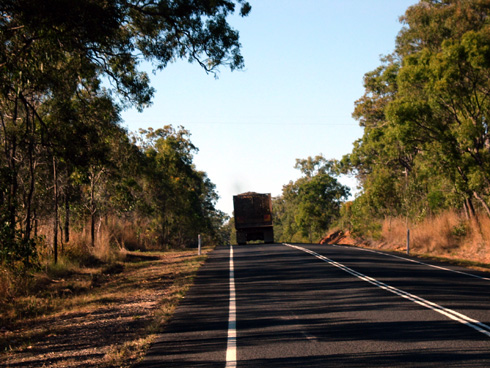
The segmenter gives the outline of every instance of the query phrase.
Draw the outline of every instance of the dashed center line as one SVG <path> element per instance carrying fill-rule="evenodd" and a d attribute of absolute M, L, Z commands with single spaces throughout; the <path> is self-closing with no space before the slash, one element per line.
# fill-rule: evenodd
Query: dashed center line
<path fill-rule="evenodd" d="M 290 244 L 285 244 L 285 245 L 302 251 L 310 254 L 321 260 L 326 262 L 360 279 L 385 290 L 409 300 L 415 303 L 437 312 L 451 319 L 474 329 L 481 333 L 485 334 L 488 337 L 490 337 L 490 326 L 482 323 L 465 315 L 448 308 L 446 308 L 430 301 L 386 284 L 352 269 L 344 265 L 306 248 Z"/>

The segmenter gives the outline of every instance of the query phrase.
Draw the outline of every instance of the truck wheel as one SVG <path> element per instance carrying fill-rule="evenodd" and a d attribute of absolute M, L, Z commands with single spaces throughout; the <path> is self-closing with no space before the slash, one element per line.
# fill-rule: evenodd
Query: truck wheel
<path fill-rule="evenodd" d="M 237 244 L 240 245 L 245 245 L 246 243 L 246 234 L 242 232 L 237 232 L 236 236 Z"/>
<path fill-rule="evenodd" d="M 264 231 L 264 241 L 267 245 L 268 244 L 274 243 L 274 239 L 273 230 L 271 229 Z"/>

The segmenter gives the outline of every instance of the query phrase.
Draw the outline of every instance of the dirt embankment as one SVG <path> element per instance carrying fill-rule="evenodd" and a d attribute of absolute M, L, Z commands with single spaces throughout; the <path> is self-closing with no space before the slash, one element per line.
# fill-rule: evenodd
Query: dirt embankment
<path fill-rule="evenodd" d="M 321 239 L 320 244 L 327 244 L 350 245 L 360 245 L 362 242 L 353 238 L 350 233 L 349 231 L 344 232 L 343 230 L 336 230 L 329 233 L 323 238 Z"/>
<path fill-rule="evenodd" d="M 416 224 L 412 224 L 410 228 L 410 255 L 462 265 L 479 270 L 488 271 L 490 267 L 490 219 L 483 216 L 477 221 L 469 221 L 451 211 Z M 320 240 L 320 244 L 328 244 L 347 245 L 381 250 L 391 252 L 407 253 L 407 234 L 406 219 L 391 219 L 383 222 L 379 240 L 356 238 L 348 231 L 338 230 L 330 231 Z"/>

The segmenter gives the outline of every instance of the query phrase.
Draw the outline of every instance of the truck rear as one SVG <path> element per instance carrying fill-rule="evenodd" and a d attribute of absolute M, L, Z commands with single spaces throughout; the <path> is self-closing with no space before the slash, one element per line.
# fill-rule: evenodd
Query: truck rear
<path fill-rule="evenodd" d="M 272 206 L 271 195 L 252 192 L 247 192 L 233 197 L 234 203 L 234 208 L 235 226 L 238 245 L 246 244 L 247 241 L 258 240 L 262 240 L 266 243 L 274 243 L 272 216 Z"/>

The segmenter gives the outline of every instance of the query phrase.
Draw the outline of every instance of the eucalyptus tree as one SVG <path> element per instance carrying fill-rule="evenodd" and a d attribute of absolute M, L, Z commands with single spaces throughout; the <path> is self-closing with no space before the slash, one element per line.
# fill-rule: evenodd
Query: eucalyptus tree
<path fill-rule="evenodd" d="M 410 176 L 412 183 L 417 174 L 416 159 L 420 149 L 413 141 L 406 140 L 402 141 L 399 137 L 403 130 L 389 119 L 386 112 L 388 106 L 396 99 L 398 91 L 398 84 L 397 79 L 401 63 L 395 54 L 382 58 L 382 65 L 364 76 L 365 94 L 355 102 L 355 109 L 352 115 L 364 129 L 363 136 L 355 142 L 352 152 L 344 157 L 342 161 L 342 170 L 346 172 L 350 171 L 354 173 L 362 187 L 363 205 L 369 207 L 370 211 L 365 210 L 354 212 L 360 215 L 379 216 L 396 216 L 406 209 L 404 203 L 406 199 L 407 183 Z M 353 206 L 354 211 L 359 206 Z"/>
<path fill-rule="evenodd" d="M 153 93 L 147 74 L 138 70 L 140 63 L 145 60 L 153 63 L 155 69 L 162 69 L 175 59 L 186 59 L 191 62 L 197 62 L 208 73 L 217 73 L 219 66 L 228 66 L 233 70 L 243 67 L 238 32 L 228 24 L 227 19 L 239 7 L 240 16 L 246 16 L 252 7 L 244 0 L 198 0 L 191 3 L 179 0 L 49 0 L 0 0 L 0 111 L 2 155 L 0 161 L 2 174 L 0 204 L 2 210 L 0 239 L 3 249 L 20 242 L 29 243 L 32 232 L 30 206 L 25 211 L 20 204 L 20 196 L 30 204 L 35 194 L 36 170 L 40 152 L 50 152 L 53 170 L 64 151 L 58 138 L 73 133 L 68 124 L 71 102 L 86 91 L 101 91 L 101 81 L 109 85 L 112 103 L 124 107 L 132 105 L 142 109 L 150 104 Z M 54 106 L 68 108 L 62 115 L 58 110 L 50 111 Z M 57 114 L 60 119 L 57 123 L 53 118 Z M 87 121 L 90 117 L 84 116 L 80 121 Z"/>
<path fill-rule="evenodd" d="M 283 186 L 282 195 L 274 200 L 274 221 L 282 240 L 289 241 L 299 237 L 312 241 L 316 238 L 320 238 L 339 214 L 341 203 L 346 200 L 350 192 L 347 187 L 339 183 L 335 176 L 334 168 L 336 163 L 320 155 L 304 159 L 297 159 L 295 167 L 301 171 L 302 177 Z"/>
<path fill-rule="evenodd" d="M 197 149 L 190 140 L 190 132 L 182 127 L 176 129 L 170 125 L 159 129 L 140 130 L 140 135 L 137 142 L 147 161 L 145 178 L 143 185 L 145 198 L 149 216 L 152 220 L 152 226 L 159 239 L 159 243 L 164 246 L 173 245 L 179 246 L 195 242 L 199 233 L 203 233 L 212 237 L 218 235 L 217 230 L 225 220 L 224 215 L 215 209 L 215 205 L 218 198 L 214 185 L 204 172 L 196 170 L 193 161 L 193 156 Z"/>
<path fill-rule="evenodd" d="M 399 88 L 396 99 L 387 107 L 387 116 L 405 132 L 398 137 L 403 142 L 416 141 L 427 156 L 438 160 L 438 164 L 457 186 L 457 190 L 466 194 L 466 204 L 470 203 L 471 196 L 477 199 L 490 216 L 488 197 L 490 193 L 490 133 L 488 124 L 490 111 L 490 32 L 490 2 L 481 0 L 458 1 L 450 0 L 442 2 L 433 0 L 425 0 L 409 8 L 402 19 L 406 26 L 400 33 L 397 40 L 396 52 L 403 60 L 398 77 Z"/>
<path fill-rule="evenodd" d="M 469 217 L 475 214 L 473 203 L 475 198 L 489 214 L 490 176 L 490 146 L 488 122 L 490 89 L 489 18 L 490 0 L 449 0 L 445 1 L 423 0 L 409 8 L 401 19 L 405 26 L 398 35 L 394 54 L 382 59 L 382 65 L 366 75 L 364 80 L 365 94 L 357 101 L 353 115 L 364 129 L 363 137 L 355 143 L 353 151 L 342 160 L 344 167 L 355 172 L 363 188 L 362 193 L 350 208 L 350 216 L 363 217 L 364 222 L 377 217 L 403 215 L 416 218 L 450 207 L 464 207 Z"/>

